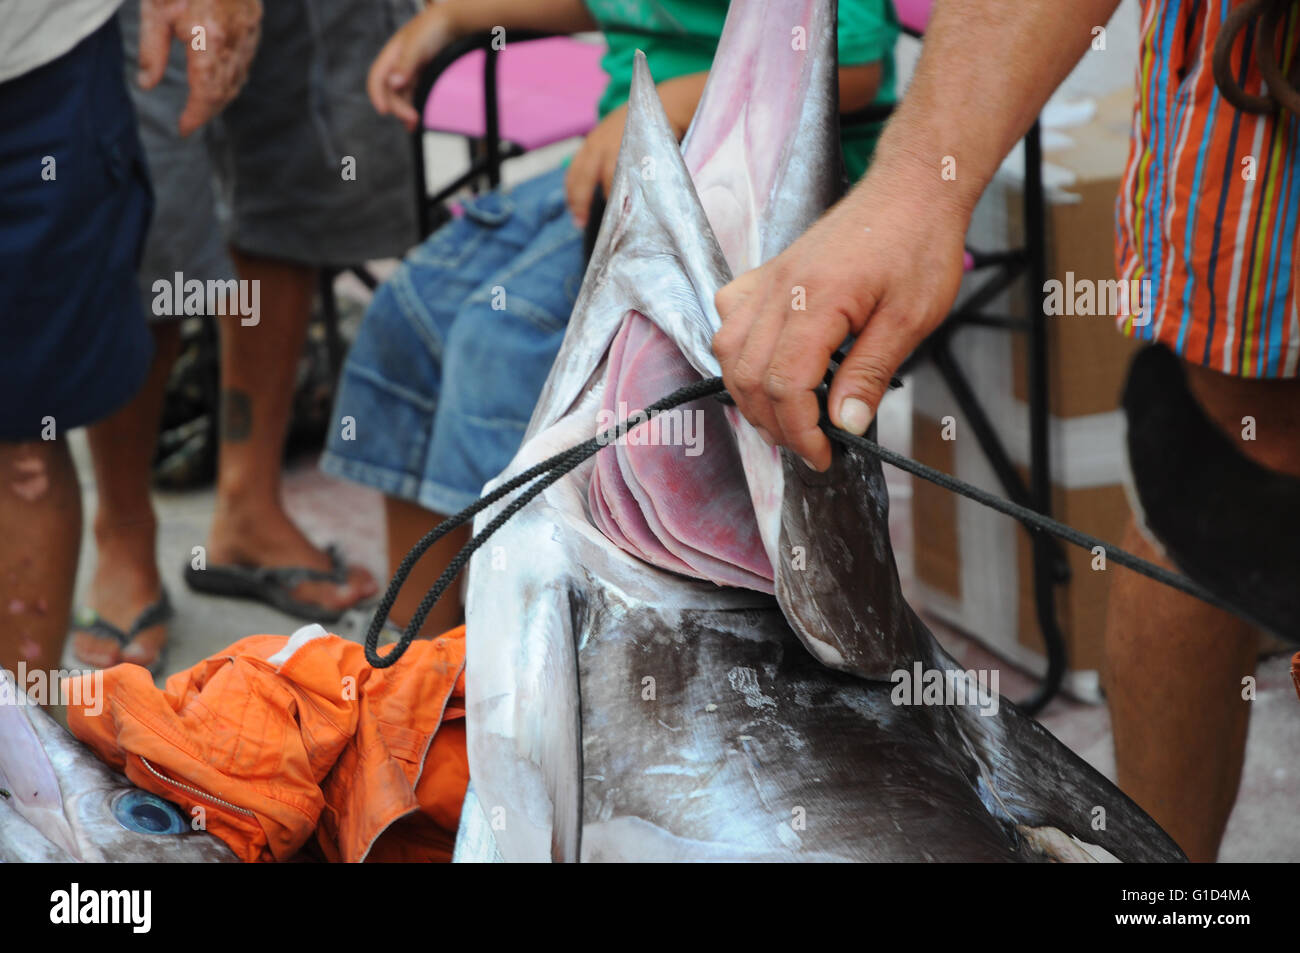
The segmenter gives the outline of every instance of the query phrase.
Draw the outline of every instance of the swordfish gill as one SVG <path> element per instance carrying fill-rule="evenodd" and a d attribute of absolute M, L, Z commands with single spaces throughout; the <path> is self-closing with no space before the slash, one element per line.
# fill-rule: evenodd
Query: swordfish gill
<path fill-rule="evenodd" d="M 1180 860 L 1173 841 L 1127 797 L 1011 703 L 991 698 L 945 654 L 902 596 L 888 533 L 886 485 L 875 457 L 837 447 L 833 467 L 822 475 L 767 445 L 733 409 L 706 398 L 638 428 L 529 501 L 471 559 L 467 592 L 467 731 L 476 813 L 502 859 L 574 861 L 673 860 Z M 720 373 L 709 344 L 720 323 L 712 302 L 719 287 L 782 250 L 840 195 L 835 4 L 829 0 L 733 0 L 702 102 L 680 149 L 667 124 L 644 56 L 638 55 L 615 182 L 572 320 L 519 452 L 492 488 L 687 383 Z M 950 689 L 937 704 L 897 703 L 895 672 L 939 673 Z M 501 511 L 504 501 L 478 515 L 477 531 Z"/>

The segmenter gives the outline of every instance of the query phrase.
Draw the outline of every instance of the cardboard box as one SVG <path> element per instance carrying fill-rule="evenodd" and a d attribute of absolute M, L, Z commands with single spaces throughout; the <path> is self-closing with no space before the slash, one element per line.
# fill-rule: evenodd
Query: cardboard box
<path fill-rule="evenodd" d="M 913 486 L 915 574 L 926 609 L 973 636 L 1002 657 L 1037 674 L 1046 669 L 1033 595 L 1030 536 L 1016 521 L 918 479 Z M 1059 316 L 1047 318 L 1053 516 L 1117 545 L 1130 515 L 1123 484 L 1126 470 L 1120 393 L 1135 344 L 1117 331 L 1113 316 Z M 1048 278 L 1102 281 L 1114 280 L 1114 206 L 1128 146 L 1132 90 L 1121 90 L 1101 100 L 1090 122 L 1064 130 L 1070 144 L 1053 149 L 1061 134 L 1049 135 L 1044 157 L 1052 165 L 1047 210 Z M 1025 335 L 969 326 L 952 337 L 952 351 L 1026 482 L 1029 420 Z M 915 458 L 1000 495 L 1006 495 L 951 394 L 932 366 L 919 367 L 913 378 L 913 454 Z M 1065 689 L 1077 698 L 1099 701 L 1099 670 L 1109 584 L 1119 566 L 1094 572 L 1092 553 L 1062 542 L 1071 572 L 1070 582 L 1056 588 L 1056 611 L 1070 657 Z M 1002 173 L 982 199 L 968 241 L 982 250 L 1022 244 L 1020 180 Z M 993 309 L 1023 317 L 1026 297 L 1021 279 Z"/>

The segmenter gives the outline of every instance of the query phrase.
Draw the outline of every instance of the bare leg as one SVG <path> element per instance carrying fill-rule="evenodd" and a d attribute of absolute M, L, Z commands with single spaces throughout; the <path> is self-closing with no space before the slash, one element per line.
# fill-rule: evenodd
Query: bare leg
<path fill-rule="evenodd" d="M 470 536 L 470 527 L 462 526 L 452 531 L 437 542 L 416 564 L 399 594 L 389 615 L 393 623 L 404 628 L 413 616 L 420 602 Z M 389 565 L 390 573 L 395 571 L 409 550 L 428 532 L 446 518 L 411 502 L 393 497 L 385 497 Z M 463 617 L 458 578 L 431 611 L 420 631 L 421 636 L 433 637 L 459 625 Z"/>
<path fill-rule="evenodd" d="M 1195 599 L 1133 573 L 1118 571 L 1111 588 L 1105 644 L 1107 700 L 1112 718 L 1119 786 L 1160 823 L 1193 861 L 1213 862 L 1236 796 L 1243 762 L 1250 703 L 1242 698 L 1242 678 L 1254 673 L 1258 638 L 1250 626 Z M 1121 544 L 1141 557 L 1169 565 L 1132 524 Z"/>
<path fill-rule="evenodd" d="M 82 520 L 81 494 L 75 469 L 65 438 L 55 440 L 0 444 L 0 540 L 0 590 L 3 594 L 4 627 L 0 627 L 0 665 L 14 672 L 20 660 L 30 667 L 58 668 L 68 624 L 78 562 Z"/>
<path fill-rule="evenodd" d="M 1243 700 L 1243 678 L 1254 673 L 1258 636 L 1246 623 L 1139 575 L 1119 571 L 1111 591 L 1105 641 L 1105 684 L 1113 724 L 1119 785 L 1168 831 L 1193 861 L 1214 861 L 1238 790 L 1244 757 L 1250 702 Z M 1241 449 L 1260 463 L 1284 472 L 1300 473 L 1300 382 L 1265 382 L 1234 379 L 1198 368 L 1188 368 L 1190 387 L 1211 418 L 1228 434 L 1241 436 L 1243 415 L 1257 418 L 1258 441 L 1240 441 Z M 1169 566 L 1131 524 L 1123 545 L 1142 556 Z"/>
<path fill-rule="evenodd" d="M 148 378 L 134 399 L 111 416 L 87 428 L 95 473 L 98 502 L 94 523 L 97 554 L 95 571 L 86 600 L 105 621 L 126 632 L 143 610 L 161 596 L 156 547 L 157 523 L 150 496 L 152 464 L 168 378 L 180 346 L 180 323 L 171 321 L 152 324 L 156 349 Z M 167 637 L 164 624 L 142 630 L 125 650 L 114 640 L 83 631 L 73 634 L 76 657 L 88 665 L 106 667 L 124 660 L 147 666 L 156 660 Z"/>
<path fill-rule="evenodd" d="M 309 267 L 247 255 L 231 249 L 240 279 L 260 282 L 260 318 L 258 324 L 244 327 L 238 314 L 221 319 L 222 381 L 221 436 L 216 504 L 207 553 L 208 564 L 280 567 L 291 565 L 329 571 L 329 557 L 300 531 L 285 511 L 281 497 L 282 457 L 297 370 L 309 320 L 317 272 Z M 377 583 L 365 569 L 351 566 L 346 583 L 304 581 L 293 590 L 294 598 L 334 609 L 347 608 L 377 592 Z"/>

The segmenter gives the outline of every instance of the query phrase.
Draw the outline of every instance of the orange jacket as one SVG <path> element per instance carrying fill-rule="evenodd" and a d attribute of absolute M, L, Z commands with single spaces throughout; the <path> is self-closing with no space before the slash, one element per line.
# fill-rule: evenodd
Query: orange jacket
<path fill-rule="evenodd" d="M 468 778 L 464 725 L 464 626 L 429 641 L 414 641 L 401 661 L 388 669 L 373 669 L 365 662 L 363 647 L 310 624 L 290 637 L 261 635 L 245 638 L 188 670 L 169 677 L 163 690 L 156 689 L 146 669 L 125 663 L 104 671 L 103 713 L 92 717 L 84 707 L 68 707 L 69 728 L 105 761 L 125 773 L 133 783 L 183 806 L 245 861 L 288 860 L 316 833 L 321 850 L 329 860 L 449 860 Z"/>

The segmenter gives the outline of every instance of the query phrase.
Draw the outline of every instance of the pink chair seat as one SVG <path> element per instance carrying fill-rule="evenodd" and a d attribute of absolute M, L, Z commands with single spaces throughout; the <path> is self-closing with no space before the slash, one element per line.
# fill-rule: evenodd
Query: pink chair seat
<path fill-rule="evenodd" d="M 923 33 L 927 26 L 934 0 L 894 0 L 895 9 L 899 18 L 900 23 L 905 29 L 918 34 Z"/>
<path fill-rule="evenodd" d="M 499 55 L 498 78 L 501 138 L 530 150 L 586 133 L 595 125 L 598 100 L 606 85 L 606 76 L 599 66 L 605 47 L 560 36 L 538 40 L 512 43 L 508 41 Z M 475 137 L 484 136 L 484 51 L 477 50 L 460 58 L 439 77 L 425 106 L 424 121 L 426 129 Z"/>

